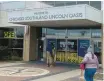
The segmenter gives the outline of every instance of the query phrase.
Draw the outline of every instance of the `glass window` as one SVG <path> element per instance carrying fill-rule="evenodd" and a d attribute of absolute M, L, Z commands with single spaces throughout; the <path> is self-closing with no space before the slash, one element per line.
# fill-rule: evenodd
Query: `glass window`
<path fill-rule="evenodd" d="M 55 34 L 58 36 L 65 36 L 66 34 L 65 30 L 66 31 L 65 29 L 57 29 Z"/>
<path fill-rule="evenodd" d="M 76 5 L 76 1 L 65 1 L 65 6 Z"/>
<path fill-rule="evenodd" d="M 65 6 L 65 2 L 63 1 L 55 1 L 55 5 L 56 7 L 59 6 Z"/>
<path fill-rule="evenodd" d="M 46 34 L 45 29 L 47 28 L 42 28 L 42 37 L 45 37 L 45 32 Z"/>
<path fill-rule="evenodd" d="M 102 32 L 101 34 L 101 29 L 94 29 L 90 30 L 92 31 L 91 37 L 94 38 L 101 38 Z"/>
<path fill-rule="evenodd" d="M 3 30 L 0 30 L 0 37 L 4 37 L 3 32 Z"/>
<path fill-rule="evenodd" d="M 102 45 L 101 40 L 96 40 L 98 39 L 92 41 L 94 41 L 94 52 L 98 58 L 99 62 L 100 64 L 101 62 L 101 43 Z"/>
<path fill-rule="evenodd" d="M 90 32 L 90 29 L 72 29 L 68 30 L 68 36 L 73 37 L 84 37 L 82 36 L 90 37 L 91 36 Z"/>
<path fill-rule="evenodd" d="M 57 39 L 57 50 L 60 51 L 65 51 L 66 49 L 66 43 L 65 39 Z"/>
<path fill-rule="evenodd" d="M 42 33 L 45 33 L 45 28 L 42 28 Z"/>
<path fill-rule="evenodd" d="M 94 52 L 96 53 L 100 53 L 101 51 L 101 40 L 96 40 L 98 39 L 92 41 L 94 41 Z"/>
<path fill-rule="evenodd" d="M 16 37 L 15 33 L 13 28 L 0 28 L 0 37 L 3 38 L 12 38 Z"/>
<path fill-rule="evenodd" d="M 18 28 L 15 29 L 16 33 L 16 37 L 21 38 L 23 38 L 24 34 L 24 28 L 22 27 Z"/>
<path fill-rule="evenodd" d="M 21 49 L 13 49 L 11 50 L 10 48 L 9 52 L 10 50 L 12 54 L 11 55 L 13 54 L 18 57 L 19 57 L 18 61 L 19 59 L 22 60 L 23 54 L 23 50 Z"/>
<path fill-rule="evenodd" d="M 0 31 L 0 37 L 4 37 L 4 28 L 1 28 Z"/>
<path fill-rule="evenodd" d="M 9 41 L 10 45 L 10 48 L 23 48 L 23 39 L 10 39 Z"/>
<path fill-rule="evenodd" d="M 75 52 L 73 53 L 77 52 L 77 40 L 68 40 L 67 43 L 67 51 L 71 52 Z"/>
<path fill-rule="evenodd" d="M 55 35 L 56 31 L 55 29 L 47 28 L 47 35 Z"/>
<path fill-rule="evenodd" d="M 77 1 L 77 4 L 88 4 L 89 6 L 89 1 Z"/>
<path fill-rule="evenodd" d="M 65 31 L 67 30 L 63 29 L 57 29 L 47 28 L 47 35 L 52 35 L 61 36 L 59 35 L 63 36 L 61 35 L 65 36 Z"/>
<path fill-rule="evenodd" d="M 10 39 L 0 39 L 0 46 L 8 46 L 9 40 Z"/>
<path fill-rule="evenodd" d="M 54 2 L 55 1 L 41 1 L 48 5 L 53 6 L 55 5 Z"/>
<path fill-rule="evenodd" d="M 90 1 L 90 5 L 93 7 L 97 8 L 97 9 L 101 10 L 101 1 Z"/>

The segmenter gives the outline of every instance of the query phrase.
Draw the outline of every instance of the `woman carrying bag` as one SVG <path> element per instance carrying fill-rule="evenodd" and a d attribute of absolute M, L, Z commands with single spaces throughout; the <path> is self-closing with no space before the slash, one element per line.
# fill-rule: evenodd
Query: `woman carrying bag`
<path fill-rule="evenodd" d="M 95 74 L 97 69 L 99 68 L 99 64 L 97 56 L 94 54 L 92 46 L 90 45 L 88 49 L 87 48 L 87 53 L 86 53 L 82 62 L 80 66 L 80 69 L 82 64 L 83 69 L 80 71 L 84 70 L 84 75 L 85 81 L 95 81 L 93 80 L 94 74 Z"/>
<path fill-rule="evenodd" d="M 80 77 L 80 81 L 85 81 L 84 77 L 84 73 L 85 65 L 86 64 L 82 63 L 80 65 L 81 72 Z"/>

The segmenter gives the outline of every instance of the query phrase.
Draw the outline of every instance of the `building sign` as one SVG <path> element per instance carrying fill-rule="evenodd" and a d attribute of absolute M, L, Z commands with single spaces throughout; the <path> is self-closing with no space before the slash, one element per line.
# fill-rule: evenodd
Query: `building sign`
<path fill-rule="evenodd" d="M 36 15 L 32 16 L 20 17 L 14 17 L 9 19 L 9 21 L 18 21 L 31 20 L 42 20 L 45 19 L 43 20 L 50 19 L 61 19 L 65 18 L 66 19 L 67 18 L 72 19 L 70 18 L 81 17 L 84 15 L 81 13 L 76 13 L 70 14 L 72 13 L 68 14 L 63 14 L 49 15 L 48 14 L 42 15 Z"/>
<path fill-rule="evenodd" d="M 4 38 L 15 38 L 16 37 L 16 33 L 12 31 L 5 31 L 4 34 Z"/>
<path fill-rule="evenodd" d="M 90 44 L 90 41 L 88 40 L 80 40 L 79 38 L 78 43 L 78 56 L 83 57 L 84 57 Z"/>
<path fill-rule="evenodd" d="M 18 12 L 20 11 L 14 12 L 12 12 L 8 13 L 8 22 L 15 22 L 30 21 L 37 21 L 52 20 L 60 20 L 75 19 L 81 19 L 85 18 L 85 6 L 81 6 L 80 4 L 80 6 L 76 5 L 77 6 L 69 7 L 57 7 L 40 9 L 30 10 L 32 11 L 28 10 L 30 11 L 26 11 Z"/>

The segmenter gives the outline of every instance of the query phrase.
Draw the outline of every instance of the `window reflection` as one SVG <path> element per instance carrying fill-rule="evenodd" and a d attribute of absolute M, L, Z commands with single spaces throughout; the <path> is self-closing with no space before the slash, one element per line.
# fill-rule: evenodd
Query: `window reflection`
<path fill-rule="evenodd" d="M 65 36 L 66 35 L 65 32 L 67 30 L 63 29 L 55 29 L 47 28 L 47 35 L 54 35 L 59 36 L 60 34 L 60 36 L 64 35 Z"/>
<path fill-rule="evenodd" d="M 46 34 L 45 29 L 47 28 L 42 28 L 42 37 L 45 37 L 45 32 Z"/>
<path fill-rule="evenodd" d="M 16 33 L 16 37 L 21 38 L 23 38 L 24 34 L 24 28 L 22 26 L 21 28 L 17 28 L 15 29 Z"/>
<path fill-rule="evenodd" d="M 47 28 L 47 35 L 55 35 L 56 31 L 55 29 Z"/>
<path fill-rule="evenodd" d="M 77 37 L 84 37 L 82 36 L 90 37 L 91 33 L 90 35 L 90 29 L 72 29 L 68 30 L 68 36 Z"/>
<path fill-rule="evenodd" d="M 98 58 L 98 59 L 101 64 L 101 40 L 94 40 L 94 52 Z"/>
<path fill-rule="evenodd" d="M 65 51 L 66 47 L 66 41 L 63 39 L 58 39 L 57 42 L 57 50 L 60 51 Z"/>
<path fill-rule="evenodd" d="M 45 28 L 42 28 L 42 33 L 45 33 Z"/>
<path fill-rule="evenodd" d="M 20 40 L 16 39 L 9 39 L 10 43 L 10 48 L 23 48 L 23 40 L 21 38 Z"/>
<path fill-rule="evenodd" d="M 100 53 L 101 51 L 101 41 L 96 41 L 98 40 L 94 41 L 94 52 Z"/>
<path fill-rule="evenodd" d="M 67 43 L 67 51 L 72 52 L 77 52 L 77 40 L 68 40 Z"/>
<path fill-rule="evenodd" d="M 55 34 L 58 36 L 58 35 L 63 36 L 65 36 L 66 35 L 65 30 L 66 29 L 57 29 Z"/>
<path fill-rule="evenodd" d="M 101 30 L 102 29 L 92 29 L 92 35 L 91 33 L 92 38 L 101 38 L 101 33 L 102 35 Z"/>
<path fill-rule="evenodd" d="M 77 4 L 88 4 L 89 6 L 89 1 L 77 1 Z"/>
<path fill-rule="evenodd" d="M 76 5 L 76 1 L 65 1 L 65 6 Z"/>
<path fill-rule="evenodd" d="M 59 6 L 65 6 L 64 1 L 55 1 L 55 5 L 56 7 Z"/>
<path fill-rule="evenodd" d="M 90 5 L 100 10 L 101 10 L 101 1 L 90 1 Z"/>

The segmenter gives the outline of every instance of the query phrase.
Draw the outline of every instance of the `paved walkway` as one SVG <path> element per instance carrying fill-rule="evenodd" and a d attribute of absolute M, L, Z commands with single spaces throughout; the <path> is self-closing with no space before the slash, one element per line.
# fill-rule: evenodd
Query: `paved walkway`
<path fill-rule="evenodd" d="M 44 69 L 31 67 L 8 67 L 4 68 L 0 68 L 0 76 L 10 76 L 15 77 L 13 76 L 17 77 L 15 76 L 19 77 L 23 77 L 36 76 L 44 75 L 49 73 L 49 71 Z"/>
<path fill-rule="evenodd" d="M 0 62 L 0 68 L 6 67 L 10 66 L 8 67 L 16 65 L 24 64 L 26 63 L 22 63 L 18 62 L 16 63 L 6 62 Z"/>
<path fill-rule="evenodd" d="M 80 75 L 80 70 L 78 69 L 79 70 L 75 70 L 71 71 L 58 74 L 49 76 L 48 77 L 44 77 L 39 79 L 31 80 L 24 80 L 27 81 L 80 81 L 79 77 Z M 93 80 L 96 81 L 104 81 L 102 80 Z"/>
<path fill-rule="evenodd" d="M 5 63 L 0 62 L 0 81 L 79 81 L 80 69 L 77 69 L 79 68 L 75 65 L 76 66 L 72 65 L 60 64 L 59 63 L 55 66 L 57 67 L 47 67 L 45 63 L 37 62 L 26 62 L 28 63 L 24 62 L 26 63 L 22 62 L 15 62 L 17 63 L 13 62 L 15 63 L 7 62 L 9 63 L 3 62 Z M 95 80 L 98 81 L 100 80 Z"/>
<path fill-rule="evenodd" d="M 62 81 L 69 78 L 75 77 L 79 75 L 79 70 L 74 70 L 72 71 L 66 72 L 54 75 L 48 77 L 40 78 L 42 79 L 30 80 L 31 81 Z M 78 80 L 77 79 L 77 81 L 78 81 Z"/>

